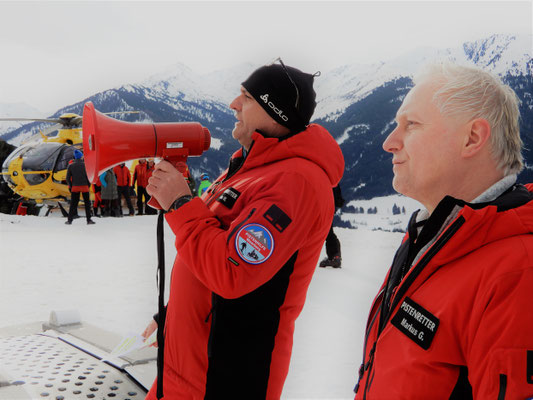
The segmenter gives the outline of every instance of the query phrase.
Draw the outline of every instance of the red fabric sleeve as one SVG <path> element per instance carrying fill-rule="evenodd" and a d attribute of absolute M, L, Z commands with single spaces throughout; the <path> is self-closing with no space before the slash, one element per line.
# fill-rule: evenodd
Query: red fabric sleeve
<path fill-rule="evenodd" d="M 468 331 L 469 349 L 466 359 L 468 364 L 469 376 L 473 389 L 474 398 L 485 399 L 499 397 L 501 379 L 506 380 L 505 399 L 523 399 L 533 396 L 533 376 L 529 377 L 532 382 L 528 383 L 527 371 L 527 351 L 533 351 L 533 264 L 528 267 L 496 277 L 488 290 L 484 293 L 479 293 L 479 302 L 472 311 L 472 325 Z M 519 258 L 533 260 L 533 249 L 529 249 L 530 255 L 526 256 L 520 251 L 501 262 L 512 262 L 509 258 L 515 258 L 516 264 L 520 263 Z M 528 240 L 527 245 L 533 248 L 533 240 Z"/>
<path fill-rule="evenodd" d="M 271 180 L 259 185 L 249 199 L 239 199 L 248 203 L 227 229 L 222 229 L 219 221 L 211 210 L 197 197 L 177 210 L 166 215 L 166 219 L 176 236 L 176 246 L 179 256 L 198 279 L 212 291 L 226 298 L 237 298 L 254 290 L 272 278 L 276 273 L 303 244 L 315 240 L 322 240 L 326 237 L 316 238 L 320 233 L 316 226 L 327 227 L 326 234 L 333 216 L 333 201 L 331 188 L 325 188 L 329 196 L 317 195 L 311 185 L 305 182 L 303 177 L 295 173 L 285 173 L 275 183 Z M 250 264 L 238 254 L 235 238 L 240 229 L 249 224 L 258 224 L 269 231 L 273 239 L 273 248 L 269 257 L 260 264 Z M 281 209 L 292 221 L 281 233 L 264 216 L 273 204 Z M 323 199 L 322 204 L 317 203 L 317 199 Z"/>

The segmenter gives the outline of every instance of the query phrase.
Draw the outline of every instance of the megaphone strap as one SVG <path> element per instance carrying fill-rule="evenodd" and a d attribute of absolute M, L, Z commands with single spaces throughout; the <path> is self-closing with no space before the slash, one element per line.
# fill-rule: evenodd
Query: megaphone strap
<path fill-rule="evenodd" d="M 163 210 L 159 210 L 157 225 L 157 243 L 158 265 L 158 282 L 159 286 L 158 309 L 159 318 L 158 323 L 157 340 L 158 344 L 157 363 L 157 399 L 163 399 L 163 379 L 164 357 L 164 332 L 166 317 L 166 309 L 164 303 L 165 275 L 164 235 L 164 216 L 165 212 Z"/>

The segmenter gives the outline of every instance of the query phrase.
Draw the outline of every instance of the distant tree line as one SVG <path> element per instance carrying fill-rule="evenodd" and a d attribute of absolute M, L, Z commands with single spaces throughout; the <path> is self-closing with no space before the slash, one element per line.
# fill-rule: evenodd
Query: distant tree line
<path fill-rule="evenodd" d="M 347 206 L 346 208 L 345 206 L 345 211 L 349 213 L 361 214 L 365 214 L 365 210 L 362 206 L 358 207 L 351 206 Z M 404 206 L 400 208 L 395 202 L 392 208 L 392 209 L 392 211 L 393 215 L 406 214 L 406 210 Z M 375 207 L 368 207 L 366 211 L 367 214 L 377 214 L 378 210 L 377 206 L 373 206 Z"/>
<path fill-rule="evenodd" d="M 394 203 L 392 210 L 393 215 L 404 214 L 406 213 L 405 207 L 402 206 L 401 210 L 400 207 L 395 204 L 397 203 Z"/>

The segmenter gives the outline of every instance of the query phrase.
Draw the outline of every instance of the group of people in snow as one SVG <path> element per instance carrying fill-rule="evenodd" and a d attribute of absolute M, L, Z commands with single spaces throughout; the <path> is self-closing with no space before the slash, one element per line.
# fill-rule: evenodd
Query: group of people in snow
<path fill-rule="evenodd" d="M 139 159 L 132 176 L 129 168 L 123 163 L 107 170 L 102 173 L 93 185 L 94 200 L 91 204 L 89 195 L 90 183 L 87 177 L 83 157 L 83 153 L 79 150 L 74 150 L 74 157 L 67 170 L 67 183 L 71 192 L 71 201 L 66 224 L 71 225 L 73 220 L 77 215 L 77 210 L 81 193 L 84 201 L 87 224 L 95 224 L 90 216 L 103 217 L 123 217 L 122 198 L 124 198 L 130 216 L 135 216 L 135 211 L 130 197 L 137 196 L 137 215 L 149 215 L 156 214 L 157 210 L 148 205 L 149 197 L 146 191 L 146 187 L 154 169 L 155 163 L 153 159 Z M 202 173 L 200 177 L 200 185 L 198 189 L 198 195 L 202 194 L 210 184 L 208 174 Z M 195 182 L 187 168 L 186 177 L 192 192 L 195 190 Z"/>

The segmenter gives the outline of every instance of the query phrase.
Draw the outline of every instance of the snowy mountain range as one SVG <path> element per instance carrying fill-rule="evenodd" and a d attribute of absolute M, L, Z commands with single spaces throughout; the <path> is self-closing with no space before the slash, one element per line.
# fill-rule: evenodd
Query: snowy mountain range
<path fill-rule="evenodd" d="M 348 200 L 393 194 L 392 181 L 391 156 L 382 151 L 381 144 L 394 127 L 394 116 L 405 95 L 412 86 L 412 75 L 425 63 L 447 59 L 466 65 L 474 65 L 497 74 L 516 91 L 521 101 L 521 129 L 526 149 L 524 153 L 528 168 L 519 176 L 521 181 L 533 181 L 533 81 L 532 36 L 495 35 L 485 39 L 464 43 L 460 48 L 442 49 L 422 48 L 389 61 L 370 65 L 346 65 L 323 73 L 314 81 L 318 104 L 313 119 L 327 128 L 342 148 L 346 163 L 345 175 L 341 183 L 344 197 Z M 258 65 L 244 64 L 202 75 L 196 73 L 181 63 L 172 67 L 137 84 L 126 85 L 99 93 L 75 104 L 60 109 L 53 116 L 68 112 L 81 114 L 85 101 L 93 101 L 97 110 L 104 112 L 128 110 L 142 110 L 140 115 L 129 115 L 123 119 L 130 121 L 198 121 L 210 130 L 212 137 L 212 148 L 200 158 L 191 158 L 189 164 L 194 177 L 205 171 L 215 177 L 226 167 L 229 156 L 239 145 L 230 137 L 235 119 L 227 104 L 238 94 L 241 83 Z M 16 145 L 46 125 L 31 123 L 17 129 L 0 130 L 0 138 Z"/>

